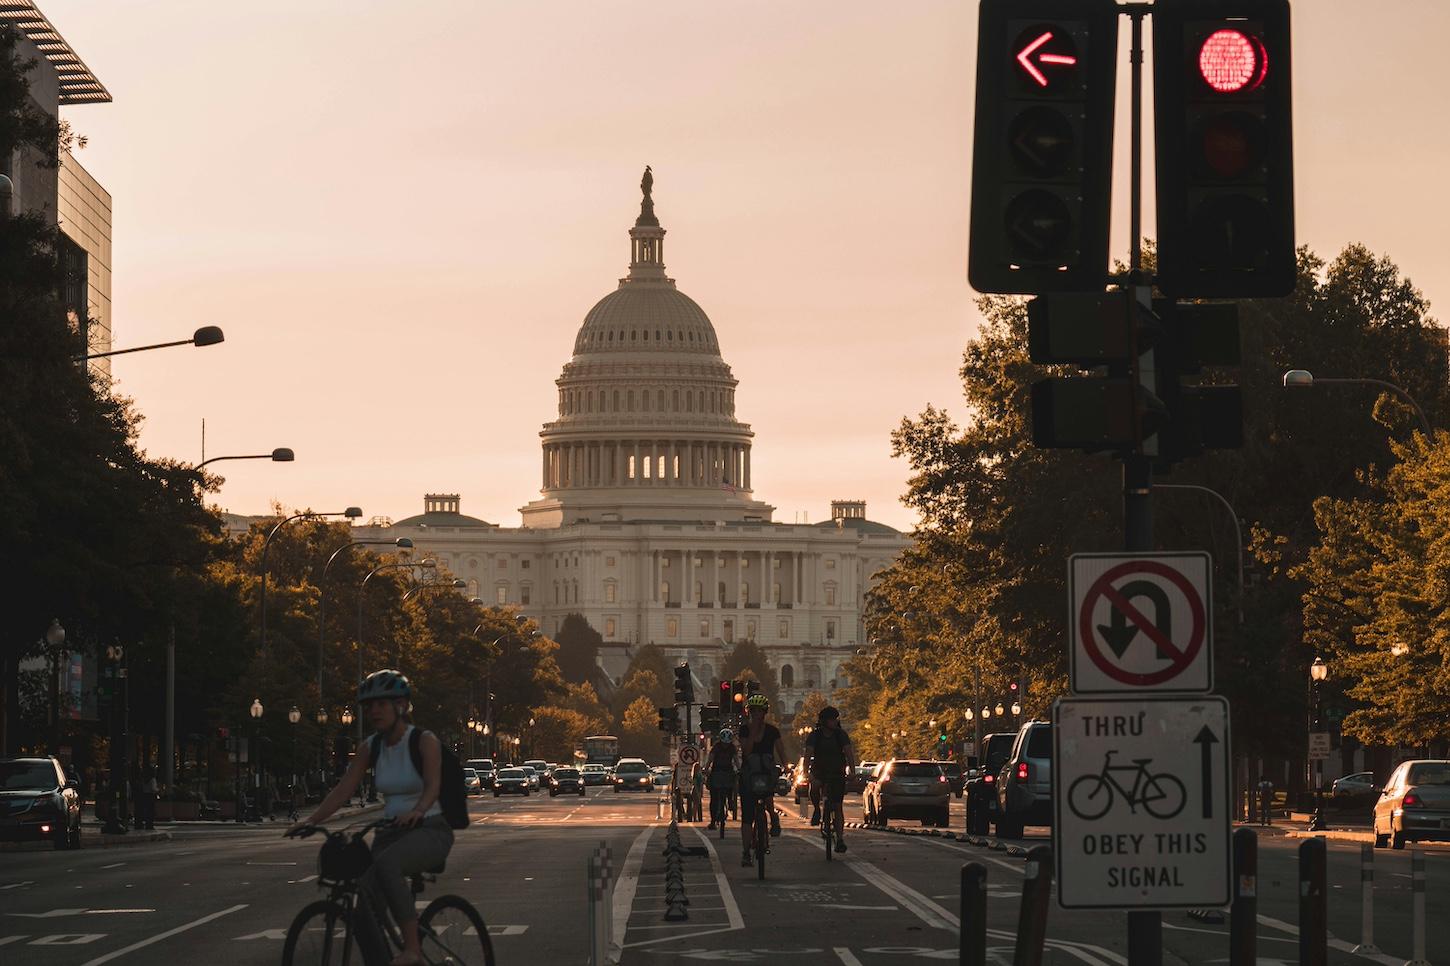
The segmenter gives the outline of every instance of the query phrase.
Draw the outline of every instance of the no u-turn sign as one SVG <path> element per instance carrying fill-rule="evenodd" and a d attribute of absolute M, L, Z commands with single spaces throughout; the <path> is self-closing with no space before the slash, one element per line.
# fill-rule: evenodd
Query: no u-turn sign
<path fill-rule="evenodd" d="M 1212 689 L 1211 560 L 1204 552 L 1139 555 L 1080 554 L 1070 557 L 1069 587 L 1071 652 L 1070 687 L 1074 694 L 1151 691 L 1189 693 L 1206 692 Z"/>

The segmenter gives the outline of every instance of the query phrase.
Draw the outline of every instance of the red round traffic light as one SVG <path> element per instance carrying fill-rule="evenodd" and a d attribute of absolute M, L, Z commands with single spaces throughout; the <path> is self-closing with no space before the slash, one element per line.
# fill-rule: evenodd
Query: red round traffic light
<path fill-rule="evenodd" d="M 1261 85 L 1267 72 L 1268 63 L 1266 51 L 1259 38 L 1235 29 L 1225 28 L 1215 31 L 1206 38 L 1200 48 L 1198 62 L 1200 75 L 1208 86 L 1216 92 L 1227 94 L 1252 91 Z"/>

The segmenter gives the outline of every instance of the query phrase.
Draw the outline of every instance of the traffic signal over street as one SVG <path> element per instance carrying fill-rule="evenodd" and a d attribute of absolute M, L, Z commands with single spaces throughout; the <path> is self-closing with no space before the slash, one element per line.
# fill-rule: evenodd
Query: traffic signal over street
<path fill-rule="evenodd" d="M 1118 10 L 1113 0 L 982 0 L 980 7 L 968 279 L 977 291 L 1027 294 L 1054 291 L 1092 291 L 1100 289 L 1107 272 Z"/>
<path fill-rule="evenodd" d="M 681 728 L 681 723 L 678 709 L 670 705 L 670 707 L 657 707 L 658 719 L 658 729 L 669 734 L 678 734 Z"/>
<path fill-rule="evenodd" d="M 1294 223 L 1289 6 L 1287 0 L 1160 0 L 1153 8 L 1158 244 L 1158 285 L 1164 293 L 1174 297 L 1263 297 L 1289 295 L 1296 280 Z"/>
<path fill-rule="evenodd" d="M 679 703 L 693 703 L 694 695 L 691 671 L 688 663 L 682 663 L 674 669 L 675 687 L 674 700 Z"/>

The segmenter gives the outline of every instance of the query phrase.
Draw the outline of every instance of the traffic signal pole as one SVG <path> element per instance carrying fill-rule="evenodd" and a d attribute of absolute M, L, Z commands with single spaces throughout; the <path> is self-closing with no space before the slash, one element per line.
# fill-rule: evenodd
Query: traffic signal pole
<path fill-rule="evenodd" d="M 1142 268 L 1142 115 L 1143 19 L 1151 13 L 1151 4 L 1131 3 L 1120 8 L 1131 20 L 1130 68 L 1131 72 L 1130 143 L 1130 266 L 1128 310 L 1135 317 L 1129 331 L 1140 331 L 1137 317 L 1152 300 L 1152 287 Z M 1123 459 L 1123 485 L 1125 548 L 1128 552 L 1146 552 L 1153 550 L 1152 481 L 1152 458 L 1136 450 Z M 1162 914 L 1155 911 L 1131 911 L 1127 913 L 1128 927 L 1128 966 L 1162 966 Z"/>

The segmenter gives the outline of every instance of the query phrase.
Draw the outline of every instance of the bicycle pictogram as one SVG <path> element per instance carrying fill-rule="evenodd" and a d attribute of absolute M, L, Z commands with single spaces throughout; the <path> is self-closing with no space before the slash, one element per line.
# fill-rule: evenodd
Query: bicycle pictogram
<path fill-rule="evenodd" d="M 1135 815 L 1140 805 L 1151 816 L 1165 820 L 1175 818 L 1186 805 L 1186 789 L 1176 776 L 1165 772 L 1151 773 L 1148 768 L 1153 758 L 1135 758 L 1132 765 L 1115 765 L 1112 760 L 1117 750 L 1108 750 L 1099 773 L 1080 776 L 1068 789 L 1067 807 L 1080 819 L 1091 821 L 1106 815 L 1114 806 L 1117 795 L 1121 797 Z M 1131 775 L 1131 784 L 1125 785 L 1119 775 Z"/>

